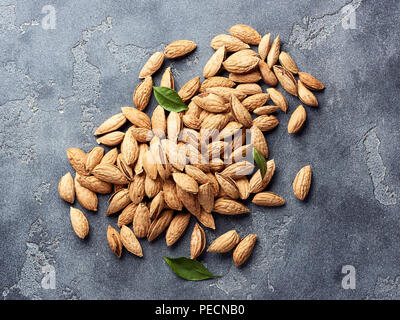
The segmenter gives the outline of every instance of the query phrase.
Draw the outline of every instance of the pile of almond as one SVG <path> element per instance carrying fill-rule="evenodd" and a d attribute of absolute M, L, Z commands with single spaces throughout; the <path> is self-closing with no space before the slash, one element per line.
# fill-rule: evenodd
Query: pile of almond
<path fill-rule="evenodd" d="M 76 197 L 82 208 L 96 212 L 98 201 L 97 194 L 111 194 L 106 215 L 119 214 L 117 226 L 120 230 L 108 225 L 107 236 L 108 242 L 113 252 L 120 258 L 123 248 L 140 257 L 144 255 L 138 238 L 146 238 L 150 242 L 165 231 L 166 244 L 170 246 L 177 242 L 187 227 L 192 215 L 197 219 L 191 238 L 190 256 L 194 259 L 201 255 L 206 246 L 206 237 L 202 226 L 215 229 L 213 213 L 225 215 L 238 215 L 248 213 L 249 209 L 243 202 L 253 194 L 252 202 L 261 206 L 282 206 L 286 200 L 271 191 L 265 191 L 275 171 L 275 163 L 273 159 L 266 161 L 268 157 L 268 146 L 263 133 L 274 129 L 279 123 L 278 118 L 272 114 L 280 110 L 286 114 L 288 106 L 285 96 L 275 88 L 279 82 L 284 91 L 299 98 L 303 104 L 313 107 L 318 106 L 318 101 L 312 91 L 324 89 L 323 84 L 310 74 L 299 72 L 296 64 L 289 54 L 280 50 L 280 36 L 276 37 L 271 43 L 270 34 L 262 36 L 248 25 L 235 25 L 229 31 L 230 35 L 222 34 L 212 38 L 211 47 L 216 50 L 204 67 L 203 73 L 204 81 L 197 77 L 184 84 L 177 93 L 182 101 L 188 104 L 186 110 L 166 112 L 165 106 L 157 106 L 150 117 L 143 111 L 149 103 L 153 90 L 152 75 L 160 69 L 165 59 L 174 59 L 188 54 L 196 49 L 196 43 L 186 40 L 176 41 L 168 45 L 164 52 L 156 52 L 147 60 L 138 77 L 143 81 L 136 87 L 133 96 L 134 107 L 122 107 L 121 112 L 108 119 L 98 127 L 94 134 L 98 144 L 113 148 L 107 152 L 99 145 L 86 153 L 78 148 L 67 149 L 68 160 L 76 172 L 74 179 L 69 172 L 59 181 L 59 194 L 62 199 L 73 204 Z M 233 250 L 233 259 L 237 267 L 245 262 L 251 254 L 258 236 L 253 233 L 241 238 L 236 231 L 232 230 L 220 236 L 208 247 L 207 251 L 221 253 Z M 293 184 L 294 195 L 302 201 L 309 192 L 311 181 L 311 166 L 305 166 L 296 175 Z M 85 238 L 89 231 L 89 224 L 83 212 L 71 206 L 70 215 L 73 229 L 80 238 Z M 296 133 L 301 129 L 306 119 L 306 109 L 301 105 L 292 113 L 288 126 L 288 133 Z M 173 73 L 166 67 L 159 86 L 175 90 Z M 255 148 L 265 162 L 264 172 L 260 169 L 256 170 L 251 155 Z M 258 82 L 262 81 L 269 87 L 264 93 Z M 118 130 L 126 123 L 130 125 L 126 132 Z M 222 69 L 229 73 L 228 77 L 221 76 Z M 258 46 L 258 51 L 252 50 L 249 45 Z M 165 100 L 174 102 L 167 94 Z"/>

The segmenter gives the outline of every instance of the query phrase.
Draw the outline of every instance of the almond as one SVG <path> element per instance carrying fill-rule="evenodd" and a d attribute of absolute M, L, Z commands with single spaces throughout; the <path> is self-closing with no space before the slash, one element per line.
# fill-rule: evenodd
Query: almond
<path fill-rule="evenodd" d="M 177 185 L 178 186 L 187 192 L 195 194 L 199 193 L 198 192 L 198 184 L 195 179 L 188 175 L 183 173 L 173 173 L 172 176 L 174 180 Z"/>
<path fill-rule="evenodd" d="M 278 81 L 274 73 L 270 68 L 267 63 L 262 60 L 260 60 L 259 65 L 258 64 L 260 74 L 262 79 L 263 79 L 264 83 L 272 87 L 274 87 L 277 85 Z"/>
<path fill-rule="evenodd" d="M 178 94 L 184 102 L 188 101 L 189 100 L 199 91 L 200 87 L 200 77 L 196 77 L 186 82 L 179 91 Z"/>
<path fill-rule="evenodd" d="M 113 252 L 115 253 L 118 258 L 120 258 L 122 253 L 122 243 L 120 235 L 117 230 L 113 228 L 110 226 L 108 226 L 107 233 L 107 240 L 110 247 Z"/>
<path fill-rule="evenodd" d="M 223 175 L 216 173 L 215 175 L 220 187 L 230 198 L 234 199 L 238 199 L 240 196 L 240 194 L 235 182 L 232 178 L 223 176 Z"/>
<path fill-rule="evenodd" d="M 137 109 L 141 111 L 145 109 L 147 106 L 150 100 L 152 93 L 153 81 L 151 76 L 147 76 L 136 88 L 134 92 L 133 99 L 134 104 L 137 108 Z"/>
<path fill-rule="evenodd" d="M 250 192 L 253 193 L 257 193 L 265 189 L 271 180 L 274 174 L 275 170 L 275 163 L 274 159 L 267 161 L 267 167 L 266 172 L 264 176 L 264 178 L 262 178 L 260 171 L 261 170 L 258 170 L 254 173 L 249 182 L 250 184 Z"/>
<path fill-rule="evenodd" d="M 80 185 L 96 193 L 103 194 L 109 194 L 112 190 L 112 186 L 111 184 L 98 179 L 94 176 L 78 176 L 77 179 Z"/>
<path fill-rule="evenodd" d="M 191 52 L 196 49 L 196 43 L 192 41 L 188 40 L 179 40 L 173 42 L 168 45 L 167 46 L 164 51 L 165 57 L 172 59 L 176 58 L 181 57 Z"/>
<path fill-rule="evenodd" d="M 134 136 L 132 131 L 135 127 L 130 127 L 132 128 L 129 128 L 125 135 L 123 142 L 121 144 L 121 153 L 125 161 L 128 166 L 132 166 L 136 161 L 139 155 L 139 147 L 137 142 Z"/>
<path fill-rule="evenodd" d="M 243 94 L 248 95 L 253 95 L 262 93 L 262 89 L 259 84 L 253 83 L 242 83 L 244 84 L 239 84 L 236 88 L 236 90 L 238 90 L 242 92 Z"/>
<path fill-rule="evenodd" d="M 122 107 L 121 109 L 126 118 L 137 127 L 150 129 L 151 127 L 151 122 L 149 117 L 143 112 L 135 108 L 131 107 Z"/>
<path fill-rule="evenodd" d="M 308 89 L 306 87 L 301 81 L 298 81 L 298 95 L 300 100 L 305 104 L 309 106 L 316 107 L 318 106 L 318 101 L 314 94 Z"/>
<path fill-rule="evenodd" d="M 293 190 L 296 197 L 300 200 L 304 200 L 310 190 L 311 182 L 312 173 L 310 165 L 303 167 L 297 174 L 294 180 L 293 185 Z"/>
<path fill-rule="evenodd" d="M 139 257 L 143 257 L 143 252 L 140 243 L 131 229 L 124 225 L 123 225 L 120 232 L 121 241 L 124 247 L 130 252 L 135 255 Z"/>
<path fill-rule="evenodd" d="M 133 180 L 134 174 L 132 167 L 127 164 L 123 156 L 123 154 L 119 154 L 117 158 L 117 166 L 118 168 L 129 181 Z"/>
<path fill-rule="evenodd" d="M 143 143 L 139 145 L 139 155 L 136 163 L 134 169 L 135 174 L 139 174 L 143 173 L 144 170 L 143 165 L 144 158 L 149 148 L 148 149 L 148 145 Z"/>
<path fill-rule="evenodd" d="M 204 184 L 203 184 L 199 187 L 199 191 L 198 200 L 201 206 L 204 210 L 204 211 L 209 213 L 213 210 L 214 204 L 214 191 L 211 183 L 209 182 Z"/>
<path fill-rule="evenodd" d="M 162 52 L 156 52 L 150 57 L 141 70 L 139 76 L 139 78 L 145 78 L 154 74 L 160 68 L 164 61 L 164 53 Z"/>
<path fill-rule="evenodd" d="M 244 126 L 244 127 L 249 128 L 252 126 L 253 121 L 251 116 L 249 112 L 236 97 L 237 96 L 231 95 L 231 100 L 232 112 L 236 120 Z"/>
<path fill-rule="evenodd" d="M 297 74 L 298 73 L 298 69 L 296 64 L 294 61 L 287 52 L 282 51 L 279 56 L 279 61 L 282 66 L 293 74 Z"/>
<path fill-rule="evenodd" d="M 250 96 L 243 100 L 242 103 L 245 108 L 250 111 L 252 111 L 264 105 L 268 99 L 269 98 L 269 94 L 267 93 L 259 93 Z"/>
<path fill-rule="evenodd" d="M 279 108 L 278 106 L 270 105 L 265 105 L 267 106 L 262 106 L 257 108 L 253 110 L 253 113 L 257 115 L 269 115 L 277 111 Z"/>
<path fill-rule="evenodd" d="M 69 172 L 63 176 L 60 180 L 58 186 L 59 196 L 60 194 L 61 199 L 72 204 L 75 200 L 75 191 L 73 179 L 71 174 Z"/>
<path fill-rule="evenodd" d="M 267 143 L 263 133 L 262 132 L 258 127 L 254 126 L 251 129 L 251 142 L 254 147 L 255 148 L 266 158 L 268 158 L 268 154 L 269 152 Z"/>
<path fill-rule="evenodd" d="M 261 115 L 254 119 L 253 122 L 254 126 L 258 127 L 261 131 L 269 131 L 274 129 L 279 123 L 278 119 L 273 115 Z"/>
<path fill-rule="evenodd" d="M 295 133 L 299 131 L 303 126 L 306 120 L 306 112 L 303 106 L 301 104 L 292 114 L 289 121 L 288 126 L 288 133 Z"/>
<path fill-rule="evenodd" d="M 221 97 L 213 93 L 210 93 L 206 92 L 208 93 L 203 93 L 193 98 L 193 101 L 201 108 L 207 111 L 212 112 L 217 112 L 215 113 L 223 112 L 227 110 L 224 99 Z M 210 88 L 206 90 L 216 89 L 214 88 Z"/>
<path fill-rule="evenodd" d="M 89 225 L 87 219 L 83 213 L 78 209 L 71 207 L 70 208 L 70 218 L 73 229 L 76 234 L 79 238 L 84 239 L 87 235 L 89 231 Z"/>
<path fill-rule="evenodd" d="M 235 83 L 231 80 L 227 78 L 219 76 L 211 76 L 213 77 L 208 77 L 201 85 L 199 92 L 203 93 L 207 91 L 206 90 L 207 88 L 218 87 L 226 87 L 233 88 L 235 85 Z"/>
<path fill-rule="evenodd" d="M 244 73 L 248 72 L 253 69 L 257 66 L 260 60 L 259 58 L 254 56 L 248 55 L 244 55 L 242 54 L 238 55 L 239 52 L 232 55 L 223 62 L 223 66 L 228 72 L 237 73 Z"/>
<path fill-rule="evenodd" d="M 237 267 L 243 264 L 250 256 L 254 248 L 257 239 L 257 235 L 255 234 L 249 234 L 239 242 L 239 243 L 233 252 L 233 258 L 234 262 Z"/>
<path fill-rule="evenodd" d="M 243 83 L 245 84 L 257 82 L 262 79 L 262 77 L 258 69 L 256 68 L 248 72 L 242 73 L 230 73 L 229 75 L 229 79 L 237 83 Z"/>
<path fill-rule="evenodd" d="M 166 242 L 167 246 L 170 246 L 174 244 L 182 235 L 186 229 L 189 223 L 191 215 L 188 213 L 179 213 L 173 218 L 167 230 L 166 235 Z"/>
<path fill-rule="evenodd" d="M 282 206 L 285 204 L 285 200 L 283 198 L 276 194 L 272 192 L 262 192 L 255 195 L 252 201 L 255 204 L 261 206 L 274 207 L 278 206 Z"/>
<path fill-rule="evenodd" d="M 173 211 L 171 210 L 164 210 L 159 216 L 159 217 L 154 220 L 153 221 L 150 226 L 147 236 L 148 241 L 150 242 L 152 241 L 160 235 L 169 225 L 172 220 L 173 216 Z"/>
<path fill-rule="evenodd" d="M 215 223 L 214 218 L 211 212 L 206 212 L 203 208 L 200 213 L 196 217 L 201 224 L 206 227 L 211 229 L 215 230 Z"/>
<path fill-rule="evenodd" d="M 162 183 L 160 178 L 158 177 L 154 180 L 146 176 L 145 179 L 144 188 L 145 186 L 145 193 L 147 197 L 151 199 L 153 198 L 161 191 L 162 187 Z"/>
<path fill-rule="evenodd" d="M 250 46 L 237 38 L 229 35 L 221 34 L 214 37 L 211 42 L 211 46 L 214 50 L 218 50 L 220 47 L 225 46 L 227 52 L 236 52 L 241 50 L 250 48 Z"/>
<path fill-rule="evenodd" d="M 137 208 L 133 219 L 133 230 L 136 236 L 136 237 L 141 238 L 146 237 L 151 224 L 150 214 L 148 209 L 147 206 L 142 203 L 140 203 Z"/>
<path fill-rule="evenodd" d="M 191 259 L 196 259 L 204 251 L 206 243 L 206 238 L 204 230 L 201 227 L 197 222 L 192 233 L 191 238 L 190 247 L 191 255 Z"/>
<path fill-rule="evenodd" d="M 89 175 L 89 173 L 86 169 L 85 165 L 86 159 L 86 154 L 81 150 L 77 148 L 70 148 L 68 149 L 67 150 L 67 156 L 70 163 L 77 173 L 81 174 L 82 175 Z"/>
<path fill-rule="evenodd" d="M 228 123 L 220 133 L 219 135 L 219 139 L 222 140 L 229 138 L 238 133 L 243 126 L 242 124 L 236 121 L 232 121 Z"/>
<path fill-rule="evenodd" d="M 225 253 L 230 251 L 234 248 L 236 247 L 240 240 L 239 236 L 235 230 L 231 230 L 218 237 L 218 238 L 213 241 L 207 250 L 207 252 Z"/>
<path fill-rule="evenodd" d="M 273 41 L 268 54 L 267 59 L 267 63 L 270 69 L 275 65 L 279 58 L 280 50 L 280 36 L 278 35 Z"/>
<path fill-rule="evenodd" d="M 118 191 L 111 196 L 109 200 L 109 206 L 106 212 L 107 216 L 120 211 L 126 207 L 131 201 L 129 197 L 129 192 L 127 188 L 125 188 Z"/>
<path fill-rule="evenodd" d="M 180 113 L 174 112 L 170 112 L 167 119 L 167 129 L 168 139 L 176 144 L 178 139 L 179 134 L 182 127 L 182 122 L 181 118 Z"/>
<path fill-rule="evenodd" d="M 237 179 L 250 174 L 254 169 L 254 165 L 251 163 L 247 161 L 241 161 L 233 164 L 229 166 L 221 172 L 222 175 L 230 177 L 234 179 Z"/>
<path fill-rule="evenodd" d="M 100 135 L 114 131 L 121 127 L 123 125 L 124 125 L 127 119 L 126 118 L 122 112 L 111 117 L 101 124 L 96 130 L 94 134 L 95 136 Z"/>
<path fill-rule="evenodd" d="M 163 138 L 166 134 L 166 129 L 167 125 L 165 113 L 164 108 L 159 105 L 154 109 L 151 119 L 151 124 L 153 131 L 154 135 L 158 136 L 159 138 Z"/>
<path fill-rule="evenodd" d="M 250 196 L 250 185 L 248 180 L 247 177 L 244 177 L 237 179 L 235 182 L 239 192 L 240 198 L 240 199 L 245 200 Z"/>
<path fill-rule="evenodd" d="M 118 152 L 117 148 L 113 148 L 104 155 L 101 161 L 101 164 L 111 164 L 111 165 L 115 164 L 116 161 L 118 156 Z"/>
<path fill-rule="evenodd" d="M 269 32 L 268 34 L 264 35 L 260 41 L 259 45 L 258 46 L 258 52 L 262 60 L 265 60 L 270 50 L 271 45 L 270 40 L 271 37 Z"/>
<path fill-rule="evenodd" d="M 114 165 L 106 163 L 101 163 L 95 167 L 92 172 L 93 175 L 97 178 L 105 182 L 111 183 L 114 184 L 123 185 L 128 184 L 128 180 L 127 179 L 119 169 Z"/>
<path fill-rule="evenodd" d="M 145 174 L 142 174 L 134 176 L 133 180 L 129 186 L 129 197 L 132 202 L 136 204 L 138 204 L 143 200 L 145 193 Z"/>
<path fill-rule="evenodd" d="M 167 67 L 164 72 L 161 79 L 160 84 L 161 87 L 166 87 L 172 89 L 176 88 L 175 87 L 174 82 L 174 78 L 171 69 L 171 67 Z"/>
<path fill-rule="evenodd" d="M 322 82 L 317 79 L 311 75 L 307 73 L 303 72 L 300 72 L 298 73 L 299 79 L 308 89 L 316 91 L 322 90 L 325 88 Z"/>
<path fill-rule="evenodd" d="M 94 169 L 94 167 L 98 165 L 101 161 L 103 156 L 104 156 L 104 149 L 100 147 L 96 147 L 91 150 L 91 152 L 90 150 L 86 156 L 85 166 L 87 171 L 90 172 Z"/>
<path fill-rule="evenodd" d="M 99 144 L 103 144 L 107 146 L 115 146 L 119 145 L 122 141 L 124 137 L 125 133 L 120 131 L 116 131 L 109 133 L 102 136 L 97 139 L 97 143 Z"/>
<path fill-rule="evenodd" d="M 156 160 L 154 159 L 153 152 L 150 151 L 152 150 L 148 150 L 145 154 L 143 160 L 143 168 L 145 172 L 148 177 L 154 180 L 156 179 L 158 174 Z"/>
<path fill-rule="evenodd" d="M 164 192 L 162 191 L 160 191 L 153 199 L 150 204 L 150 211 L 149 209 L 151 219 L 156 219 L 160 214 L 163 209 L 164 209 L 165 205 L 164 196 Z"/>
<path fill-rule="evenodd" d="M 245 43 L 252 45 L 257 45 L 259 44 L 261 40 L 261 36 L 256 30 L 251 27 L 247 25 L 242 24 L 238 24 L 233 26 L 229 29 L 229 33 L 231 33 L 234 37 L 238 38 Z"/>
<path fill-rule="evenodd" d="M 167 206 L 172 209 L 175 210 L 181 211 L 182 209 L 182 204 L 179 198 L 178 198 L 176 189 L 174 181 L 171 179 L 167 179 L 166 181 L 165 179 L 163 186 L 164 196 L 164 200 Z"/>
<path fill-rule="evenodd" d="M 280 66 L 279 66 L 274 65 L 273 68 L 275 74 L 282 87 L 289 93 L 295 96 L 297 96 L 297 84 L 296 80 L 291 72 Z"/>
<path fill-rule="evenodd" d="M 120 229 L 123 225 L 127 225 L 132 223 L 135 215 L 138 204 L 131 203 L 123 209 L 121 213 L 118 217 L 118 222 L 117 224 Z"/>
<path fill-rule="evenodd" d="M 97 194 L 92 191 L 80 185 L 78 181 L 79 174 L 77 172 L 74 180 L 76 197 L 78 201 L 81 205 L 84 208 L 91 211 L 97 211 L 98 201 Z"/>
<path fill-rule="evenodd" d="M 213 87 L 211 88 L 206 89 L 206 93 L 211 93 L 223 98 L 224 100 L 224 107 L 222 111 L 228 111 L 231 107 L 225 103 L 231 100 L 230 99 L 231 95 L 235 95 L 240 101 L 244 99 L 246 95 L 244 94 L 240 91 L 233 88 L 225 87 Z M 215 112 L 217 111 L 207 110 L 211 112 Z"/>
<path fill-rule="evenodd" d="M 226 54 L 226 50 L 225 46 L 221 46 L 211 57 L 206 64 L 203 70 L 203 77 L 205 78 L 209 78 L 214 76 L 218 73 L 221 68 L 222 64 L 225 59 Z"/>
<path fill-rule="evenodd" d="M 188 192 L 176 185 L 177 195 L 180 200 L 182 203 L 190 213 L 196 216 L 198 216 L 199 215 L 201 211 L 200 204 L 198 200 L 197 196 L 189 192 Z"/>
<path fill-rule="evenodd" d="M 184 123 L 186 127 L 197 130 L 199 130 L 201 126 L 201 122 L 196 116 L 189 114 L 187 114 L 182 117 L 183 123 Z"/>
<path fill-rule="evenodd" d="M 237 215 L 250 212 L 250 211 L 246 206 L 241 203 L 237 201 L 225 198 L 218 198 L 215 202 L 213 211 L 216 212 L 220 214 L 229 215 Z"/>
<path fill-rule="evenodd" d="M 274 88 L 268 88 L 267 91 L 268 95 L 269 93 L 270 98 L 274 103 L 275 104 L 280 107 L 281 110 L 286 113 L 288 106 L 288 104 L 285 98 L 281 92 Z"/>

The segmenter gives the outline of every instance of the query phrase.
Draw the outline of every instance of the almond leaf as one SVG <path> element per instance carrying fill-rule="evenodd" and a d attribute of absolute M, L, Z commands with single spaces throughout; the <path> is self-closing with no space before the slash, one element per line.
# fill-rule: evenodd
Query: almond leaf
<path fill-rule="evenodd" d="M 195 260 L 184 257 L 174 258 L 164 257 L 164 259 L 168 264 L 176 275 L 186 280 L 196 281 L 215 278 L 220 276 L 213 275 L 204 265 L 199 262 Z"/>
<path fill-rule="evenodd" d="M 253 148 L 253 157 L 259 169 L 260 169 L 261 177 L 264 178 L 266 172 L 267 166 L 267 162 L 264 156 L 255 148 Z"/>
<path fill-rule="evenodd" d="M 188 109 L 188 108 L 176 91 L 172 89 L 165 87 L 159 87 L 153 86 L 153 89 L 155 97 L 157 101 L 162 107 L 168 111 L 175 112 L 180 112 Z"/>

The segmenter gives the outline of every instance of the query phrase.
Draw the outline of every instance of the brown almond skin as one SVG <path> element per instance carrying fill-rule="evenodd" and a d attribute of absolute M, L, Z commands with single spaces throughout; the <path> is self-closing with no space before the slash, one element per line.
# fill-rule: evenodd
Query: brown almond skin
<path fill-rule="evenodd" d="M 325 88 L 322 82 L 310 74 L 304 72 L 300 72 L 298 73 L 299 77 L 299 80 L 309 89 L 315 91 L 323 90 Z"/>
<path fill-rule="evenodd" d="M 67 202 L 72 204 L 75 200 L 75 191 L 74 182 L 71 174 L 69 172 L 66 174 L 60 179 L 58 187 L 59 194 L 61 198 L 62 199 Z"/>
<path fill-rule="evenodd" d="M 120 232 L 121 240 L 124 247 L 130 252 L 135 255 L 139 257 L 143 257 L 143 252 L 140 243 L 131 229 L 124 225 L 123 225 Z"/>
<path fill-rule="evenodd" d="M 182 235 L 186 229 L 189 223 L 191 217 L 190 213 L 178 213 L 172 220 L 167 230 L 166 235 L 166 242 L 167 246 L 171 246 L 177 242 Z"/>
<path fill-rule="evenodd" d="M 83 239 L 88 235 L 89 229 L 89 225 L 87 219 L 83 213 L 83 212 L 78 209 L 71 207 L 70 208 L 70 218 L 73 229 L 76 234 L 79 238 Z"/>
<path fill-rule="evenodd" d="M 148 209 L 147 206 L 142 203 L 140 203 L 137 208 L 133 219 L 133 229 L 136 236 L 136 237 L 141 238 L 146 237 L 151 224 L 150 214 Z"/>
<path fill-rule="evenodd" d="M 276 194 L 272 192 L 262 192 L 255 195 L 252 201 L 255 204 L 261 206 L 273 207 L 282 206 L 285 204 L 285 200 L 283 198 Z"/>
<path fill-rule="evenodd" d="M 190 248 L 191 254 L 191 259 L 196 259 L 204 251 L 206 243 L 206 238 L 205 233 L 202 227 L 197 223 L 196 224 L 192 233 L 191 238 Z"/>
<path fill-rule="evenodd" d="M 110 226 L 108 226 L 107 235 L 107 240 L 109 245 L 111 249 L 115 254 L 118 258 L 120 258 L 122 253 L 122 243 L 120 235 L 117 230 L 113 228 Z"/>
<path fill-rule="evenodd" d="M 243 264 L 250 256 L 254 248 L 255 244 L 257 240 L 257 235 L 255 234 L 249 234 L 239 242 L 233 253 L 233 258 L 234 262 L 237 267 Z"/>
<path fill-rule="evenodd" d="M 81 185 L 80 184 L 78 180 L 79 175 L 77 172 L 74 181 L 76 198 L 83 208 L 84 208 L 91 211 L 97 211 L 98 202 L 98 198 L 96 194 L 92 191 L 86 188 Z"/>
<path fill-rule="evenodd" d="M 293 190 L 296 197 L 300 200 L 304 200 L 308 194 L 310 189 L 311 183 L 312 173 L 310 165 L 303 167 L 297 174 L 294 180 L 293 185 Z"/>
<path fill-rule="evenodd" d="M 220 236 L 211 243 L 211 244 L 207 250 L 207 252 L 224 253 L 231 251 L 239 242 L 240 241 L 240 237 L 239 236 L 235 230 L 231 230 Z"/>
<path fill-rule="evenodd" d="M 296 109 L 291 116 L 289 120 L 288 127 L 288 133 L 292 134 L 295 133 L 299 132 L 300 130 L 303 126 L 306 120 L 306 113 L 305 108 L 301 105 L 296 108 Z"/>
<path fill-rule="evenodd" d="M 170 59 L 174 59 L 176 58 L 181 57 L 191 52 L 196 49 L 197 46 L 195 42 L 188 40 L 179 40 L 171 43 L 166 47 L 164 53 L 166 58 Z"/>
<path fill-rule="evenodd" d="M 298 83 L 298 96 L 301 101 L 305 104 L 312 107 L 317 107 L 319 104 L 317 99 L 313 93 L 299 80 Z"/>

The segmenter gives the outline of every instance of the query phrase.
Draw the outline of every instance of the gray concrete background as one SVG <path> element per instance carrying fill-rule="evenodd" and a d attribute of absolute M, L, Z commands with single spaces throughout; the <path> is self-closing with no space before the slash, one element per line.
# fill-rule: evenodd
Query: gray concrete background
<path fill-rule="evenodd" d="M 294 299 L 355 299 L 400 298 L 399 133 L 399 100 L 400 78 L 399 42 L 400 2 L 395 0 L 380 2 L 369 0 L 312 1 L 181 1 L 24 1 L 0 0 L 0 121 L 1 209 L 0 292 L 4 299 Z M 277 171 L 269 189 L 282 195 L 287 201 L 283 208 L 268 209 L 251 206 L 251 214 L 241 217 L 216 217 L 217 231 L 206 231 L 208 242 L 233 227 L 242 235 L 255 231 L 260 237 L 251 259 L 241 268 L 234 267 L 230 255 L 206 254 L 200 259 L 213 273 L 223 275 L 221 279 L 199 282 L 189 282 L 177 278 L 162 260 L 163 256 L 188 256 L 190 235 L 195 220 L 175 247 L 167 248 L 162 237 L 150 245 L 142 240 L 145 257 L 141 260 L 127 253 L 118 261 L 108 247 L 105 236 L 107 224 L 116 225 L 116 217 L 105 217 L 106 197 L 100 197 L 99 213 L 87 213 L 91 228 L 87 241 L 80 241 L 72 232 L 67 204 L 58 198 L 57 185 L 60 177 L 71 169 L 64 150 L 69 147 L 78 147 L 88 150 L 95 145 L 94 128 L 125 105 L 130 105 L 139 70 L 151 53 L 178 39 L 193 39 L 198 45 L 197 50 L 185 59 L 165 64 L 172 66 L 178 87 L 201 72 L 212 51 L 209 44 L 214 35 L 225 32 L 235 23 L 249 24 L 263 34 L 281 35 L 284 50 L 289 52 L 302 70 L 316 75 L 328 88 L 317 95 L 321 106 L 316 109 L 307 108 L 307 123 L 302 134 L 289 136 L 286 130 L 289 115 L 279 114 L 280 126 L 266 135 L 272 155 L 277 164 Z M 307 201 L 301 203 L 292 194 L 291 183 L 297 171 L 307 163 L 313 166 L 313 185 Z M 41 26 L 42 6 L 52 4 L 56 10 L 56 30 L 44 30 Z M 56 272 L 56 290 L 46 290 L 41 287 L 42 265 L 53 265 Z M 356 290 L 342 290 L 342 266 L 347 264 L 356 267 Z M 355 29 L 345 29 L 342 24 L 342 8 L 347 4 L 353 5 L 356 17 Z M 300 102 L 289 96 L 290 114 Z M 149 111 L 156 106 L 153 99 Z"/>

